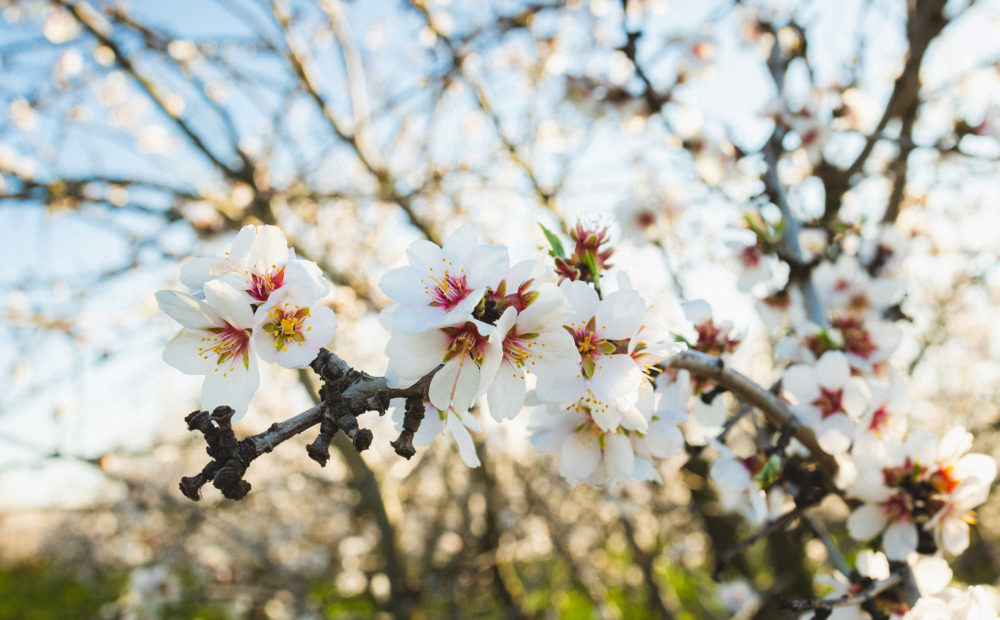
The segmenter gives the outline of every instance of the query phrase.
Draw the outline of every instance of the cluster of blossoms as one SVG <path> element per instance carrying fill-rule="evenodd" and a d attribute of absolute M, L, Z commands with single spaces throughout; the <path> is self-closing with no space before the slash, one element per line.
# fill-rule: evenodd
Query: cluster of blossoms
<path fill-rule="evenodd" d="M 171 290 L 157 291 L 156 299 L 161 310 L 183 326 L 167 344 L 163 357 L 168 364 L 187 374 L 206 375 L 201 394 L 201 407 L 210 411 L 223 404 L 235 409 L 237 419 L 244 414 L 260 382 L 257 358 L 288 368 L 304 368 L 315 358 L 319 349 L 330 341 L 336 328 L 336 318 L 332 310 L 318 302 L 330 289 L 317 264 L 296 257 L 279 228 L 272 226 L 246 226 L 237 235 L 230 250 L 221 258 L 199 257 L 187 262 L 180 271 L 180 281 L 194 292 L 189 293 Z"/>
<path fill-rule="evenodd" d="M 530 381 L 534 388 L 530 400 L 544 405 L 533 421 L 533 443 L 541 452 L 558 454 L 560 471 L 571 481 L 586 480 L 593 483 L 657 476 L 650 460 L 673 455 L 659 435 L 673 436 L 676 426 L 655 415 L 651 369 L 679 348 L 649 322 L 647 304 L 623 276 L 617 290 L 603 296 L 599 293 L 600 273 L 609 266 L 610 250 L 605 248 L 606 230 L 578 226 L 573 232 L 574 252 L 567 256 L 555 236 L 545 231 L 553 245 L 554 271 L 531 259 L 511 265 L 505 246 L 479 244 L 471 228 L 458 229 L 442 246 L 418 240 L 407 250 L 409 265 L 389 271 L 379 284 L 394 303 L 383 311 L 382 321 L 392 334 L 386 350 L 389 361 L 386 377 L 391 387 L 408 387 L 433 371 L 425 406 L 425 418 L 414 438 L 415 445 L 425 445 L 446 427 L 470 466 L 480 464 L 466 427 L 479 430 L 470 408 L 485 394 L 490 414 L 498 421 L 514 418 L 525 406 Z"/>
<path fill-rule="evenodd" d="M 506 246 L 480 243 L 471 227 L 460 228 L 441 247 L 429 241 L 415 241 L 406 252 L 408 264 L 386 272 L 379 285 L 392 302 L 380 316 L 388 332 L 386 383 L 391 388 L 407 388 L 427 379 L 423 419 L 412 438 L 414 446 L 425 446 L 447 429 L 467 466 L 480 465 L 470 430 L 480 432 L 475 409 L 483 396 L 493 419 L 502 423 L 530 410 L 530 440 L 538 452 L 556 455 L 560 474 L 572 483 L 604 484 L 632 480 L 662 482 L 659 462 L 692 451 L 713 457 L 708 476 L 718 486 L 721 505 L 756 526 L 816 504 L 823 496 L 809 495 L 795 472 L 808 471 L 808 450 L 791 436 L 794 431 L 743 424 L 755 441 L 732 439 L 749 407 L 736 408 L 726 385 L 670 366 L 669 357 L 686 348 L 720 360 L 719 368 L 737 363 L 745 332 L 714 316 L 708 302 L 698 300 L 680 304 L 688 324 L 666 329 L 624 273 L 607 278 L 612 252 L 604 226 L 578 224 L 570 233 L 574 245 L 568 254 L 557 236 L 544 228 L 553 263 L 531 260 L 512 263 Z M 883 616 L 923 618 L 955 609 L 986 609 L 982 593 L 947 590 L 952 575 L 945 558 L 966 550 L 975 508 L 985 501 L 997 471 L 992 457 L 969 453 L 973 435 L 958 427 L 940 438 L 923 429 L 909 430 L 908 382 L 887 363 L 902 334 L 893 321 L 901 315 L 900 240 L 888 233 L 831 262 L 820 255 L 775 290 L 783 226 L 752 215 L 744 220 L 756 241 L 735 247 L 738 260 L 753 274 L 740 282 L 758 296 L 759 310 L 773 338 L 777 373 L 771 390 L 800 425 L 810 429 L 818 447 L 839 465 L 834 485 L 853 508 L 845 527 L 850 537 L 871 547 L 858 556 L 853 574 L 832 579 L 834 596 L 859 594 L 908 565 L 924 598 L 912 609 L 897 589 L 887 588 L 867 598 L 866 607 L 839 605 L 831 618 L 866 618 L 874 608 Z M 161 291 L 156 296 L 162 310 L 184 326 L 163 352 L 165 360 L 184 372 L 207 375 L 201 398 L 205 410 L 226 403 L 242 414 L 259 382 L 256 357 L 293 369 L 307 366 L 332 336 L 337 323 L 331 310 L 318 303 L 330 288 L 315 264 L 296 258 L 276 227 L 244 227 L 223 259 L 194 259 L 183 267 L 180 280 L 196 292 Z M 393 415 L 403 425 L 403 407 Z M 816 297 L 807 310 L 806 294 Z"/>
<path fill-rule="evenodd" d="M 816 259 L 806 276 L 822 316 L 809 313 L 800 290 L 790 280 L 777 292 L 758 285 L 760 314 L 775 337 L 774 356 L 781 366 L 780 393 L 799 422 L 814 431 L 820 448 L 837 458 L 839 469 L 836 485 L 855 507 L 847 522 L 847 532 L 854 540 L 875 544 L 886 570 L 868 573 L 861 555 L 858 560 L 856 580 L 836 587 L 834 594 L 859 594 L 870 580 L 889 577 L 888 561 L 913 565 L 922 596 L 921 604 L 912 609 L 892 590 L 873 599 L 880 613 L 895 617 L 960 617 L 943 611 L 959 605 L 976 605 L 980 599 L 970 594 L 949 594 L 947 599 L 926 598 L 944 590 L 952 576 L 944 557 L 962 553 L 969 546 L 969 524 L 975 522 L 974 508 L 985 502 L 996 473 L 996 462 L 988 455 L 969 453 L 973 437 L 964 428 L 954 428 L 941 438 L 923 429 L 909 429 L 908 382 L 887 363 L 901 340 L 901 329 L 893 322 L 901 316 L 902 289 L 897 280 L 906 243 L 887 228 L 872 242 L 861 242 L 856 253 L 842 252 L 834 261 Z M 712 475 L 724 490 L 740 479 L 747 488 L 737 502 L 730 498 L 728 506 L 756 523 L 776 489 L 768 486 L 772 478 L 758 476 L 760 454 L 739 460 L 746 466 L 741 478 L 716 463 Z M 753 274 L 752 283 L 776 281 L 775 275 L 758 273 L 768 253 L 777 250 L 771 230 L 758 219 L 747 218 L 758 242 L 737 252 L 737 259 Z M 857 606 L 837 607 L 836 618 L 867 618 L 871 615 Z M 802 449 L 794 441 L 789 453 Z"/>

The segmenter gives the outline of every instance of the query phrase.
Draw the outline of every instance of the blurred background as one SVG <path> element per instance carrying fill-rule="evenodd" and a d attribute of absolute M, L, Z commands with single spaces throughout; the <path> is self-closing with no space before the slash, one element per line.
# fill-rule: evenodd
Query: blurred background
<path fill-rule="evenodd" d="M 340 321 L 331 349 L 357 368 L 382 375 L 387 335 L 376 318 L 388 301 L 376 284 L 416 238 L 440 242 L 463 223 L 473 223 L 484 240 L 509 244 L 513 260 L 541 256 L 539 223 L 564 234 L 580 217 L 609 225 L 616 263 L 669 321 L 679 319 L 678 300 L 702 297 L 748 335 L 733 363 L 768 386 L 773 377 L 772 344 L 748 294 L 739 292 L 738 229 L 746 212 L 774 218 L 761 179 L 770 169 L 786 187 L 808 253 L 845 231 L 871 235 L 881 221 L 894 226 L 907 246 L 904 340 L 892 363 L 913 376 L 913 417 L 936 432 L 961 424 L 977 434 L 976 450 L 996 456 L 1000 413 L 1000 207 L 1000 2 L 985 0 L 706 1 L 220 0 L 0 0 L 0 472 L 0 618 L 319 618 L 323 617 L 776 618 L 779 598 L 823 595 L 812 574 L 831 574 L 824 546 L 795 528 L 756 544 L 713 582 L 714 559 L 752 531 L 720 508 L 699 456 L 662 465 L 664 482 L 569 488 L 550 457 L 535 455 L 526 439 L 526 415 L 500 426 L 486 419 L 476 442 L 484 467 L 467 469 L 450 441 L 439 440 L 406 462 L 391 451 L 392 421 L 365 414 L 376 441 L 362 456 L 338 440 L 332 462 L 320 469 L 304 452 L 312 434 L 288 441 L 250 467 L 251 495 L 234 503 L 208 488 L 199 504 L 182 497 L 176 483 L 206 463 L 203 440 L 185 429 L 184 415 L 198 408 L 199 381 L 164 365 L 159 353 L 178 326 L 155 310 L 154 291 L 173 287 L 184 257 L 220 253 L 245 224 L 278 224 L 299 254 L 318 263 L 335 286 L 327 301 Z M 316 390 L 309 374 L 270 368 L 236 435 L 251 435 L 310 406 Z M 954 563 L 957 578 L 991 584 L 1000 576 L 1000 498 L 981 508 L 970 549 Z M 854 554 L 842 525 L 846 508 L 826 506 L 832 536 Z M 776 154 L 765 148 L 777 125 L 787 132 Z"/>

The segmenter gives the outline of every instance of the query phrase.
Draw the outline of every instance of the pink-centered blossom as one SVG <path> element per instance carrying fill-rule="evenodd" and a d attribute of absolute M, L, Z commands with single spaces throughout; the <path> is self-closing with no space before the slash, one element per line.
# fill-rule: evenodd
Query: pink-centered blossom
<path fill-rule="evenodd" d="M 833 454 L 841 454 L 847 451 L 855 434 L 856 422 L 862 415 L 868 402 L 868 389 L 862 380 L 851 376 L 851 370 L 846 355 L 837 351 L 828 351 L 814 364 L 796 364 L 786 370 L 782 379 L 782 386 L 785 392 L 795 403 L 792 410 L 802 423 L 814 430 L 821 447 Z"/>
<path fill-rule="evenodd" d="M 628 434 L 623 430 L 606 432 L 594 420 L 590 411 L 596 399 L 591 396 L 567 408 L 560 405 L 550 405 L 545 409 L 537 409 L 531 425 L 531 442 L 539 453 L 557 455 L 560 474 L 572 485 L 582 481 L 596 485 L 621 481 L 632 477 L 636 467 L 636 455 Z"/>
<path fill-rule="evenodd" d="M 515 306 L 508 307 L 502 314 L 490 339 L 494 345 L 485 356 L 482 370 L 480 391 L 487 394 L 490 412 L 497 421 L 512 418 L 523 408 L 526 392 L 526 377 L 528 373 L 534 374 L 544 393 L 550 391 L 550 385 L 558 383 L 575 374 L 579 358 L 573 339 L 562 326 L 571 311 L 561 290 L 552 283 L 545 283 L 538 288 L 531 303 L 519 312 Z"/>
<path fill-rule="evenodd" d="M 857 540 L 868 540 L 881 534 L 883 550 L 890 559 L 901 560 L 921 546 L 928 547 L 928 541 L 950 554 L 961 553 L 968 545 L 968 523 L 974 520 L 973 508 L 985 501 L 991 483 L 996 474 L 996 465 L 992 458 L 981 454 L 967 454 L 973 438 L 964 429 L 956 428 L 941 439 L 926 431 L 911 432 L 904 443 L 891 446 L 885 455 L 854 455 L 853 467 L 857 474 L 856 479 L 847 486 L 848 494 L 865 502 L 853 511 L 847 522 L 849 534 Z"/>
<path fill-rule="evenodd" d="M 565 328 L 573 338 L 578 355 L 575 365 L 576 372 L 567 376 L 563 382 L 538 384 L 539 399 L 548 402 L 574 402 L 582 398 L 587 390 L 591 390 L 601 401 L 616 404 L 619 410 L 628 410 L 647 381 L 642 369 L 629 353 L 629 341 L 641 329 L 646 312 L 646 303 L 636 291 L 629 289 L 619 290 L 602 299 L 590 285 L 581 281 L 566 281 L 559 285 L 571 307 L 571 314 Z M 615 426 L 602 426 L 608 430 Z M 617 425 L 616 420 L 607 423 Z"/>
<path fill-rule="evenodd" d="M 167 344 L 162 356 L 168 364 L 187 374 L 205 375 L 201 396 L 201 408 L 210 411 L 221 405 L 228 405 L 236 411 L 235 420 L 243 416 L 259 384 L 259 374 L 254 344 L 251 334 L 253 326 L 253 311 L 240 291 L 224 281 L 216 280 L 204 284 L 205 301 L 181 292 L 167 290 L 156 292 L 156 299 L 161 310 L 182 325 L 182 329 Z"/>
<path fill-rule="evenodd" d="M 208 257 L 195 257 L 182 266 L 180 273 L 181 282 L 193 290 L 200 292 L 208 281 L 216 279 L 223 279 L 245 294 L 248 303 L 257 305 L 266 302 L 272 293 L 284 287 L 292 285 L 302 290 L 305 296 L 318 299 L 329 292 L 329 284 L 323 277 L 320 269 L 315 263 L 297 258 L 293 249 L 288 247 L 286 239 L 277 226 L 248 226 L 243 227 L 236 236 L 230 249 L 221 260 Z"/>
<path fill-rule="evenodd" d="M 334 312 L 326 306 L 317 303 L 308 290 L 294 286 L 282 288 L 270 295 L 268 301 L 259 307 L 255 314 L 253 335 L 257 352 L 264 361 L 275 363 L 286 368 L 304 368 L 316 357 L 320 348 L 326 345 L 333 337 L 337 324 Z"/>
<path fill-rule="evenodd" d="M 471 226 L 464 226 L 450 236 L 443 247 L 426 240 L 414 241 L 406 252 L 410 264 L 387 271 L 378 285 L 395 303 L 383 310 L 382 323 L 393 332 L 414 333 L 455 324 L 471 318 L 489 288 L 498 286 L 508 269 L 508 254 L 505 245 L 481 245 Z"/>

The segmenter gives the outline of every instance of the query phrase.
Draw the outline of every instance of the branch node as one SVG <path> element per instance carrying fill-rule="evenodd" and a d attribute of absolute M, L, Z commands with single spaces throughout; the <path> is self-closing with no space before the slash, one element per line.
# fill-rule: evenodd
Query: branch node
<path fill-rule="evenodd" d="M 406 401 L 402 429 L 398 438 L 390 443 L 397 454 L 409 460 L 416 452 L 412 442 L 413 437 L 419 428 L 424 417 L 425 411 L 422 396 L 410 396 Z"/>

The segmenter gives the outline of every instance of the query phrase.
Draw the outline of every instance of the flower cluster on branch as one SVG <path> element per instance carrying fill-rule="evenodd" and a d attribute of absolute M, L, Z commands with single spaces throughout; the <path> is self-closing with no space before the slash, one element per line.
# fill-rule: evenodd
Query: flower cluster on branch
<path fill-rule="evenodd" d="M 889 309 L 899 304 L 901 294 L 884 262 L 864 264 L 860 255 L 843 253 L 833 261 L 816 261 L 775 292 L 761 286 L 778 280 L 771 274 L 745 279 L 759 295 L 776 342 L 777 381 L 768 389 L 731 367 L 745 336 L 701 299 L 680 304 L 687 322 L 661 325 L 662 309 L 650 306 L 624 273 L 607 277 L 613 252 L 606 227 L 579 223 L 571 233 L 576 246 L 568 257 L 558 236 L 543 228 L 553 263 L 530 259 L 512 264 L 505 245 L 482 244 L 470 226 L 460 228 L 442 245 L 417 240 L 407 251 L 408 264 L 386 272 L 380 287 L 394 302 L 381 313 L 382 324 L 390 333 L 385 377 L 371 377 L 322 347 L 331 340 L 337 319 L 320 300 L 329 288 L 314 264 L 297 259 L 276 227 L 244 228 L 222 260 L 196 259 L 184 265 L 181 280 L 196 292 L 160 291 L 160 308 L 184 327 L 165 348 L 164 359 L 184 372 L 206 375 L 201 410 L 187 416 L 188 427 L 204 434 L 211 460 L 197 476 L 182 479 L 181 491 L 195 501 L 209 481 L 230 499 L 240 499 L 251 489 L 244 476 L 252 461 L 285 440 L 318 425 L 319 433 L 306 452 L 323 466 L 334 434 L 342 431 L 361 452 L 376 438 L 356 420 L 363 412 L 392 410 L 400 433 L 391 446 L 407 460 L 447 429 L 467 466 L 481 465 L 470 432 L 481 432 L 476 409 L 481 404 L 498 423 L 529 412 L 530 441 L 539 453 L 556 455 L 559 471 L 570 483 L 613 484 L 628 480 L 662 482 L 663 462 L 680 462 L 690 453 L 712 455 L 709 477 L 719 489 L 722 506 L 761 530 L 719 557 L 718 576 L 735 553 L 803 518 L 827 496 L 839 496 L 852 510 L 845 529 L 856 541 L 872 541 L 872 550 L 858 556 L 857 568 L 834 583 L 835 597 L 822 601 L 788 601 L 788 608 L 843 612 L 852 606 L 887 617 L 907 614 L 918 597 L 943 591 L 951 576 L 946 559 L 967 548 L 974 508 L 985 501 L 997 469 L 992 457 L 968 453 L 973 437 L 959 428 L 940 438 L 923 429 L 909 430 L 906 380 L 886 363 L 900 338 Z M 230 424 L 244 411 L 258 386 L 257 357 L 291 368 L 311 367 L 323 382 L 318 406 L 239 441 Z M 826 316 L 809 319 L 790 287 L 794 279 L 821 303 Z M 763 254 L 779 252 L 774 240 L 756 246 Z"/>

